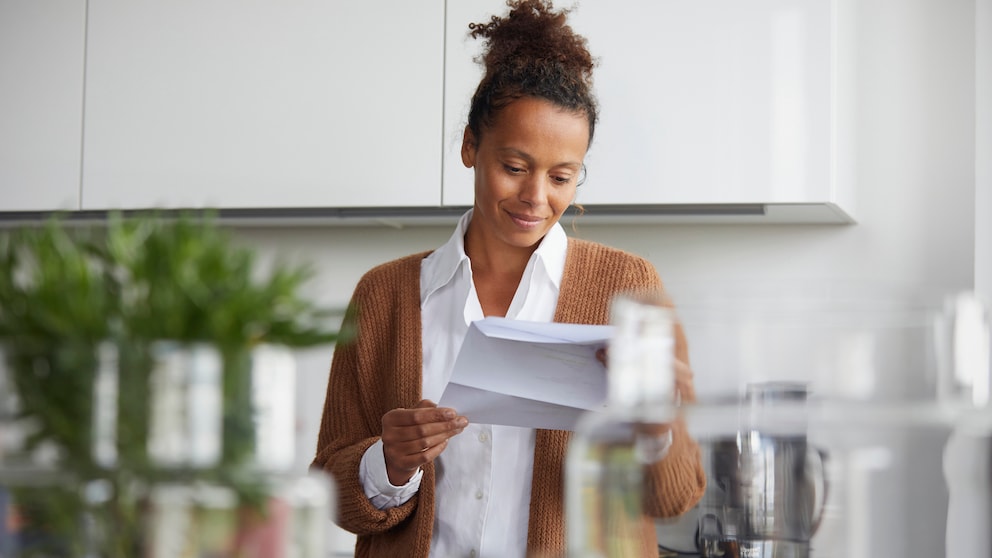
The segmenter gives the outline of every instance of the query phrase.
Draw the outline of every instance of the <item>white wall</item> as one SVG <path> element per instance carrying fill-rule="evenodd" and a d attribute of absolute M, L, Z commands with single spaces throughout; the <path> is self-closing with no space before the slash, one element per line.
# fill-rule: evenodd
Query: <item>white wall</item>
<path fill-rule="evenodd" d="M 975 283 L 976 290 L 988 299 L 992 301 L 992 154 L 992 92 L 992 0 L 977 0 L 976 5 L 976 143 L 975 150 L 980 156 L 976 158 L 976 162 Z"/>
<path fill-rule="evenodd" d="M 854 55 L 854 155 L 859 224 L 851 226 L 596 226 L 579 224 L 578 236 L 603 242 L 650 258 L 665 279 L 677 303 L 682 292 L 697 292 L 699 284 L 716 290 L 722 285 L 769 283 L 796 286 L 837 282 L 869 296 L 883 286 L 898 292 L 951 292 L 975 286 L 976 86 L 975 0 L 862 0 L 855 3 Z M 242 239 L 268 256 L 287 256 L 315 261 L 320 273 L 312 288 L 322 303 L 343 307 L 360 275 L 374 264 L 405 254 L 438 246 L 451 234 L 448 227 L 394 229 L 370 227 L 317 227 L 309 228 L 245 228 L 238 231 Z M 330 355 L 330 349 L 309 352 L 301 361 L 300 414 L 301 462 L 312 454 Z M 907 543 L 934 549 L 930 556 L 942 554 L 943 486 L 920 486 L 923 497 L 939 503 L 918 519 L 933 526 L 915 537 L 907 532 Z M 987 183 L 989 158 L 987 135 L 978 162 Z M 980 244 L 988 250 L 987 229 Z M 987 68 L 983 80 L 986 93 L 989 89 Z M 693 347 L 697 350 L 721 350 L 717 347 Z"/>

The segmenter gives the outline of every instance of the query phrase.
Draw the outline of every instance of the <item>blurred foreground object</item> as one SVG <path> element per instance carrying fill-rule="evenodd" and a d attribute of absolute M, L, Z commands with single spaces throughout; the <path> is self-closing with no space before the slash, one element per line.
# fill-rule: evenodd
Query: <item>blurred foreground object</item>
<path fill-rule="evenodd" d="M 566 532 L 569 558 L 658 556 L 653 517 L 674 517 L 694 505 L 702 494 L 704 483 L 698 448 L 686 433 L 676 395 L 676 334 L 673 314 L 659 299 L 622 295 L 615 298 L 611 306 L 611 323 L 617 327 L 608 351 L 608 398 L 606 411 L 586 413 L 578 423 L 570 441 L 566 470 Z"/>
<path fill-rule="evenodd" d="M 992 436 L 992 409 L 989 405 L 989 307 L 968 293 L 946 297 L 940 294 L 900 296 L 886 290 L 866 296 L 867 288 L 852 295 L 834 287 L 810 289 L 771 289 L 747 293 L 715 289 L 701 299 L 682 293 L 679 310 L 692 350 L 698 401 L 683 408 L 688 431 L 701 447 L 708 480 L 706 495 L 681 525 L 695 525 L 695 540 L 686 540 L 659 523 L 658 530 L 663 546 L 706 556 L 792 558 L 832 558 L 992 556 L 989 539 L 992 474 L 988 467 Z"/>
<path fill-rule="evenodd" d="M 289 349 L 333 342 L 337 333 L 327 323 L 335 314 L 303 298 L 301 288 L 312 275 L 306 266 L 278 265 L 265 276 L 257 268 L 253 251 L 238 247 L 211 219 L 182 216 L 172 219 L 150 215 L 131 218 L 112 217 L 106 227 L 69 226 L 55 219 L 43 227 L 19 229 L 0 236 L 0 446 L 0 501 L 6 521 L 0 524 L 0 556 L 154 556 L 157 546 L 148 533 L 160 533 L 171 493 L 190 495 L 188 509 L 196 508 L 199 494 L 225 493 L 226 509 L 255 514 L 263 525 L 279 516 L 268 512 L 300 504 L 286 494 L 287 486 L 308 482 L 290 473 L 293 433 L 292 413 L 295 366 Z M 184 556 L 251 556 L 233 546 L 223 553 L 211 547 Z M 266 556 L 321 556 L 321 548 L 308 551 L 264 552 Z M 327 517 L 327 501 L 316 507 L 311 501 L 300 505 Z M 329 500 L 333 489 L 315 492 Z"/>

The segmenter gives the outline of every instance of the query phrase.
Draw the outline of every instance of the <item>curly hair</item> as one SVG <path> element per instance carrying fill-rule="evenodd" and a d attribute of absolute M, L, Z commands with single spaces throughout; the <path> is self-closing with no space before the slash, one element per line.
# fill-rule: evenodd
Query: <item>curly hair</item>
<path fill-rule="evenodd" d="M 504 17 L 493 16 L 488 23 L 473 23 L 469 25 L 471 38 L 484 37 L 487 41 L 483 53 L 477 61 L 485 65 L 485 73 L 472 98 L 467 126 L 478 139 L 484 128 L 490 126 L 498 112 L 513 101 L 522 97 L 533 97 L 545 99 L 562 108 L 586 115 L 589 122 L 589 143 L 591 144 L 598 115 L 598 106 L 592 91 L 592 72 L 596 62 L 588 51 L 585 38 L 575 33 L 566 22 L 568 9 L 556 11 L 549 0 L 507 0 L 510 12 Z"/>

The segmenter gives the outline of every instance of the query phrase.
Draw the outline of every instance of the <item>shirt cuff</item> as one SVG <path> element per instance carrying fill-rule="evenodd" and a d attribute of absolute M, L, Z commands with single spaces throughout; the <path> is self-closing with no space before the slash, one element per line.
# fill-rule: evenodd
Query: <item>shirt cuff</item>
<path fill-rule="evenodd" d="M 360 463 L 359 476 L 364 492 L 374 507 L 381 510 L 397 507 L 407 502 L 418 492 L 422 477 L 422 469 L 418 468 L 416 472 L 404 486 L 394 486 L 389 482 L 386 468 L 382 443 L 380 439 L 366 450 Z"/>

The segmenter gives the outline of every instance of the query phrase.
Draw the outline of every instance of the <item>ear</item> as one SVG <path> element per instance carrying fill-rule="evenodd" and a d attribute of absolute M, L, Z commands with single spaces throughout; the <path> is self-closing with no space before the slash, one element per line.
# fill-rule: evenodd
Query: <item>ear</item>
<path fill-rule="evenodd" d="M 466 168 L 473 168 L 475 165 L 475 158 L 478 146 L 476 138 L 468 126 L 466 126 L 463 135 L 463 139 L 461 149 L 461 156 L 463 163 Z"/>

